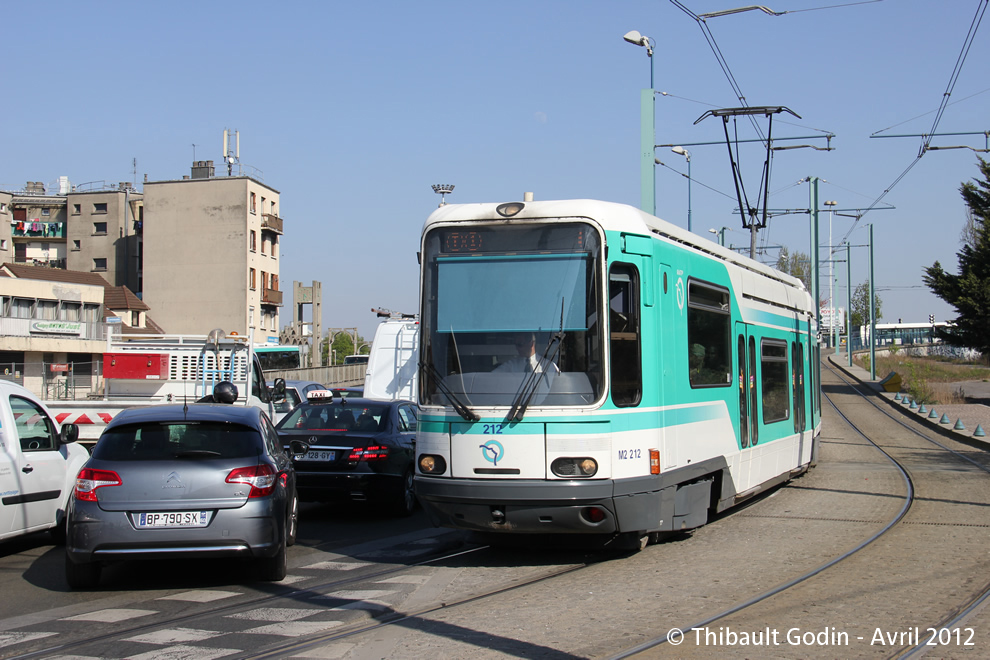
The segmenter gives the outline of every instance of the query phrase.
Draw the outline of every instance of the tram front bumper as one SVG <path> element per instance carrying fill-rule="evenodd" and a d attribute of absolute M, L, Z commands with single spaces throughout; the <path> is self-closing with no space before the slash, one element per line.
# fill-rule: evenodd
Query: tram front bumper
<path fill-rule="evenodd" d="M 649 526 L 642 516 L 629 514 L 649 507 L 650 493 L 615 497 L 614 481 L 564 481 L 556 482 L 517 480 L 480 483 L 474 480 L 427 477 L 416 475 L 415 491 L 434 525 L 472 531 L 527 534 L 536 533 L 611 534 L 645 528 Z"/>

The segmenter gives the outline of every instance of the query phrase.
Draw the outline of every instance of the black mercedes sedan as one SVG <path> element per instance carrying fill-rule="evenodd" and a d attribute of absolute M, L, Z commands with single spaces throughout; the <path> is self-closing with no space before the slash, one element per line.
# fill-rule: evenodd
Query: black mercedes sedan
<path fill-rule="evenodd" d="M 304 501 L 343 502 L 368 502 L 398 516 L 409 516 L 414 510 L 416 502 L 413 485 L 415 439 L 418 413 L 416 405 L 408 400 L 386 401 L 336 396 L 329 390 L 308 392 L 308 399 L 280 421 L 276 429 L 283 445 L 287 446 L 295 439 L 309 444 L 310 451 L 293 457 L 299 497 Z"/>

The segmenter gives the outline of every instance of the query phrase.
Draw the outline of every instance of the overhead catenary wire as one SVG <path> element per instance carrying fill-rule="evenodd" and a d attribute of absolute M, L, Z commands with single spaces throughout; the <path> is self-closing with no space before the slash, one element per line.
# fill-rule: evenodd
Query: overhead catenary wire
<path fill-rule="evenodd" d="M 914 168 L 929 149 L 931 139 L 936 131 L 953 90 L 958 80 L 977 31 L 990 0 L 979 0 L 977 9 L 952 72 L 931 130 L 923 139 L 922 144 L 916 157 L 905 169 L 855 220 L 840 242 L 845 241 L 856 228 L 861 219 L 868 213 L 875 208 L 880 201 Z"/>

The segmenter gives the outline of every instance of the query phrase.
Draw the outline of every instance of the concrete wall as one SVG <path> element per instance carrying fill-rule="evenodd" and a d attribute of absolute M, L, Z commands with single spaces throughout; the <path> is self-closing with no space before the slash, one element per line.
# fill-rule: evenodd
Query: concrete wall
<path fill-rule="evenodd" d="M 133 223 L 143 202 L 141 192 L 111 191 L 77 192 L 68 194 L 66 210 L 69 220 L 66 244 L 68 249 L 67 269 L 88 272 L 98 272 L 114 286 L 126 286 L 136 293 L 140 292 L 138 273 L 138 250 L 141 237 L 135 233 Z M 106 223 L 106 233 L 100 233 L 96 231 L 96 223 Z M 106 270 L 96 267 L 96 259 L 106 259 Z M 129 199 L 131 209 L 125 216 L 125 197 Z M 106 212 L 96 210 L 99 204 L 106 204 Z"/>
<path fill-rule="evenodd" d="M 272 331 L 261 329 L 261 271 L 278 274 L 278 258 L 261 252 L 262 196 L 267 207 L 280 202 L 278 192 L 248 177 L 219 177 L 177 181 L 147 182 L 144 186 L 144 301 L 152 308 L 151 315 L 168 333 L 207 334 L 212 328 L 221 328 L 228 333 L 249 334 L 249 310 L 253 306 L 255 338 L 259 342 Z M 256 287 L 252 291 L 249 286 L 249 268 L 256 269 Z M 252 229 L 256 234 L 256 251 L 248 248 Z M 255 210 L 250 209 L 250 193 L 255 193 Z"/>

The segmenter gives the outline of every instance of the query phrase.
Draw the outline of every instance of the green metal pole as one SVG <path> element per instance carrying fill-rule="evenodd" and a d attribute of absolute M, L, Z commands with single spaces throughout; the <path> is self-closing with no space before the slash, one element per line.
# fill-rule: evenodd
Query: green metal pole
<path fill-rule="evenodd" d="M 812 295 L 816 322 L 816 333 L 821 334 L 821 318 L 819 296 L 819 213 L 818 209 L 819 203 L 819 177 L 809 177 L 810 184 L 811 246 L 812 265 L 811 274 Z"/>
<path fill-rule="evenodd" d="M 651 88 L 641 90 L 641 210 L 652 215 L 656 215 L 655 194 L 655 91 Z"/>
<path fill-rule="evenodd" d="M 852 289 L 851 280 L 851 251 L 849 241 L 845 241 L 846 247 L 847 279 L 847 304 L 845 317 L 846 323 L 846 341 L 847 365 L 851 367 L 853 362 L 851 348 L 851 320 L 850 322 Z"/>
<path fill-rule="evenodd" d="M 875 307 L 874 270 L 874 244 L 873 223 L 869 224 L 869 299 L 870 321 L 870 350 L 871 380 L 876 380 L 875 332 L 876 328 Z"/>

